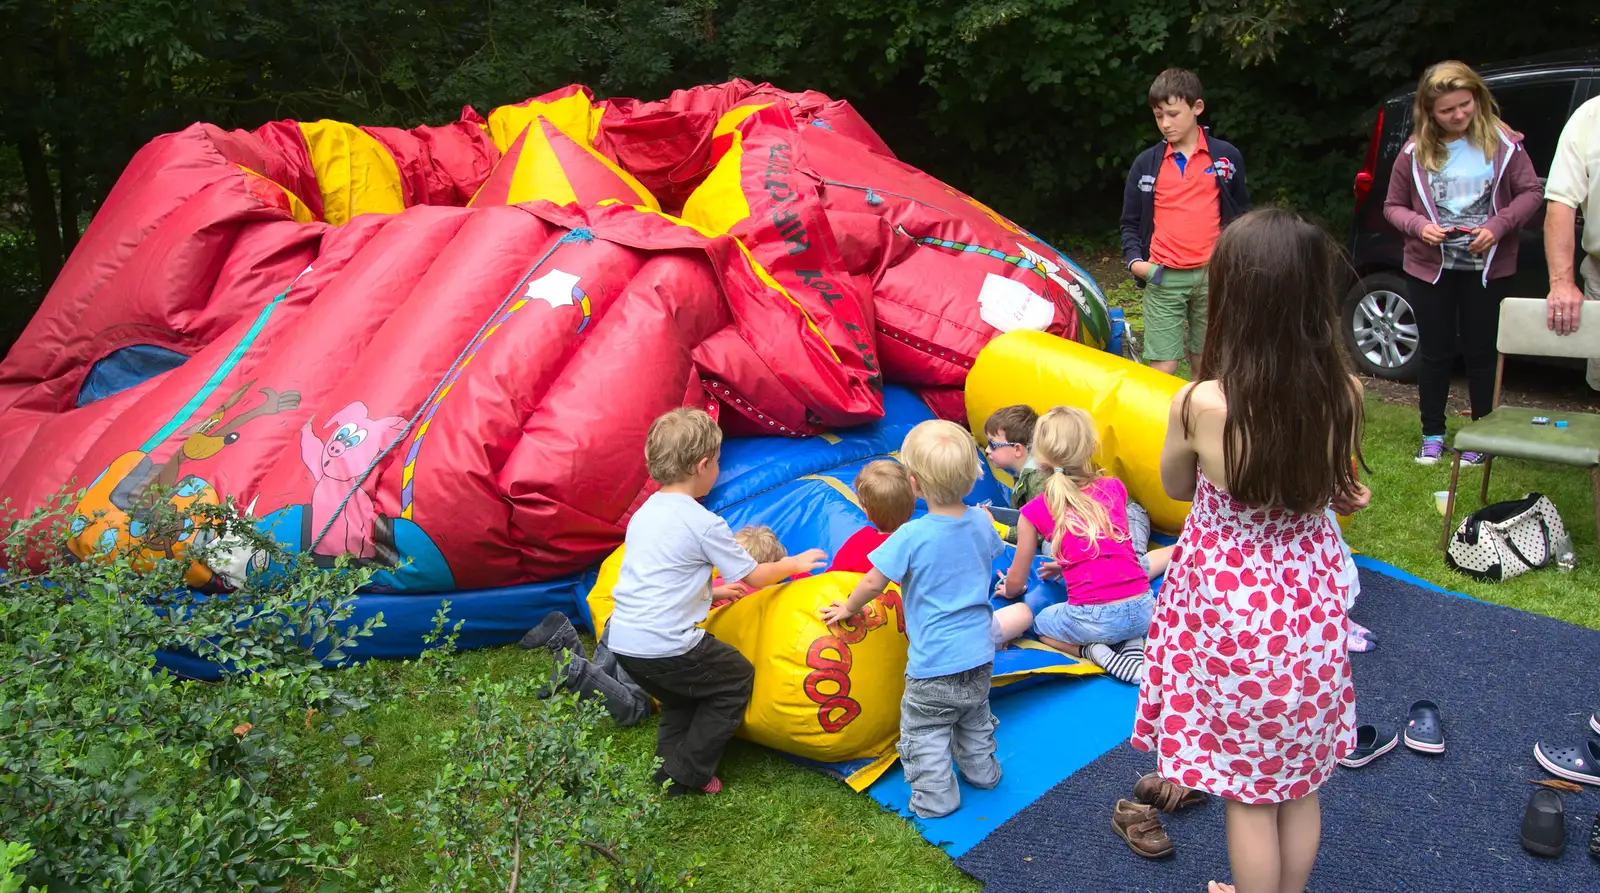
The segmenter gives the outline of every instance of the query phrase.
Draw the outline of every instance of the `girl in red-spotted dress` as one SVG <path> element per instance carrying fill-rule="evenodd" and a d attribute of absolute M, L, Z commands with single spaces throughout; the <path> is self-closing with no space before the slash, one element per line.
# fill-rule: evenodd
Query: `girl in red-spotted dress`
<path fill-rule="evenodd" d="M 1321 840 L 1318 789 L 1354 742 L 1354 693 L 1346 652 L 1348 590 L 1338 530 L 1325 510 L 1354 511 L 1368 500 L 1350 457 L 1359 455 L 1363 407 L 1361 385 L 1350 374 L 1340 338 L 1331 241 L 1321 229 L 1293 212 L 1271 209 L 1252 212 L 1230 225 L 1217 243 L 1209 270 L 1210 326 L 1197 379 L 1174 396 L 1160 465 L 1167 495 L 1193 503 L 1151 622 L 1133 746 L 1157 753 L 1162 778 L 1225 798 L 1229 859 L 1238 893 L 1297 893 L 1304 890 Z M 1236 888 L 1212 882 L 1212 893 Z"/>

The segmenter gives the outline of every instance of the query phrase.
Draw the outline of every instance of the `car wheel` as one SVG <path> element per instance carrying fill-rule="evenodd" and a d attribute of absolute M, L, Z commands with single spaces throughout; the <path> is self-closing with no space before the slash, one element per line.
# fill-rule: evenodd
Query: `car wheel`
<path fill-rule="evenodd" d="M 1410 381 L 1416 378 L 1419 362 L 1419 342 L 1417 320 L 1409 299 L 1407 285 L 1403 278 L 1392 273 L 1374 273 L 1360 279 L 1347 293 L 1343 316 L 1343 334 L 1347 347 L 1359 373 L 1389 380 Z"/>

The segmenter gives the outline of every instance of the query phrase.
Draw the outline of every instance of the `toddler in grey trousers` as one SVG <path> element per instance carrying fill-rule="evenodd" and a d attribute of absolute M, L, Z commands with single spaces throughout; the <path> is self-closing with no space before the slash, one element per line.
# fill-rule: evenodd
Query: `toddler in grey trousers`
<path fill-rule="evenodd" d="M 905 439 L 900 453 L 915 495 L 926 500 L 929 512 L 902 525 L 868 556 L 871 566 L 844 603 L 835 602 L 821 611 L 824 622 L 834 625 L 857 614 L 892 582 L 898 583 L 908 642 L 906 680 L 902 701 L 899 751 L 907 784 L 912 789 L 910 811 L 926 819 L 950 814 L 960 806 L 960 793 L 951 762 L 974 787 L 992 788 L 1002 780 L 994 733 L 997 723 L 988 705 L 996 637 L 1004 626 L 996 620 L 989 599 L 993 562 L 1005 549 L 985 510 L 961 502 L 972 490 L 980 471 L 970 434 L 954 423 L 935 419 L 917 425 Z"/>

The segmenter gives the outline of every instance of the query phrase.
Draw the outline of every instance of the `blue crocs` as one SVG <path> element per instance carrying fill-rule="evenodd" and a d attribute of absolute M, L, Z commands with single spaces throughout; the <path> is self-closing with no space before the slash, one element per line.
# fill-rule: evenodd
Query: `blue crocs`
<path fill-rule="evenodd" d="M 1391 728 L 1381 729 L 1373 724 L 1362 724 L 1356 729 L 1357 737 L 1355 748 L 1344 757 L 1337 760 L 1340 765 L 1352 769 L 1362 768 L 1396 747 L 1400 739 L 1400 735 Z"/>
<path fill-rule="evenodd" d="M 1409 712 L 1408 723 L 1403 736 L 1404 743 L 1413 750 L 1430 754 L 1442 754 L 1445 750 L 1445 740 L 1442 719 L 1438 705 L 1430 700 L 1421 700 L 1413 704 Z"/>
<path fill-rule="evenodd" d="M 1539 764 L 1549 772 L 1568 781 L 1600 786 L 1600 743 L 1590 740 L 1575 746 L 1558 748 L 1540 743 L 1535 744 L 1534 755 Z"/>

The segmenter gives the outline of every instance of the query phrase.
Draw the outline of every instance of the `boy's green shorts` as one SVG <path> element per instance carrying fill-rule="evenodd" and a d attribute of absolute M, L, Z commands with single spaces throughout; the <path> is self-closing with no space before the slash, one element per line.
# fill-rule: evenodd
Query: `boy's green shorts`
<path fill-rule="evenodd" d="M 1185 346 L 1189 354 L 1202 354 L 1207 325 L 1207 266 L 1188 270 L 1167 268 L 1163 270 L 1161 284 L 1146 284 L 1143 305 L 1145 347 L 1143 357 L 1145 361 L 1175 361 L 1185 359 Z"/>

